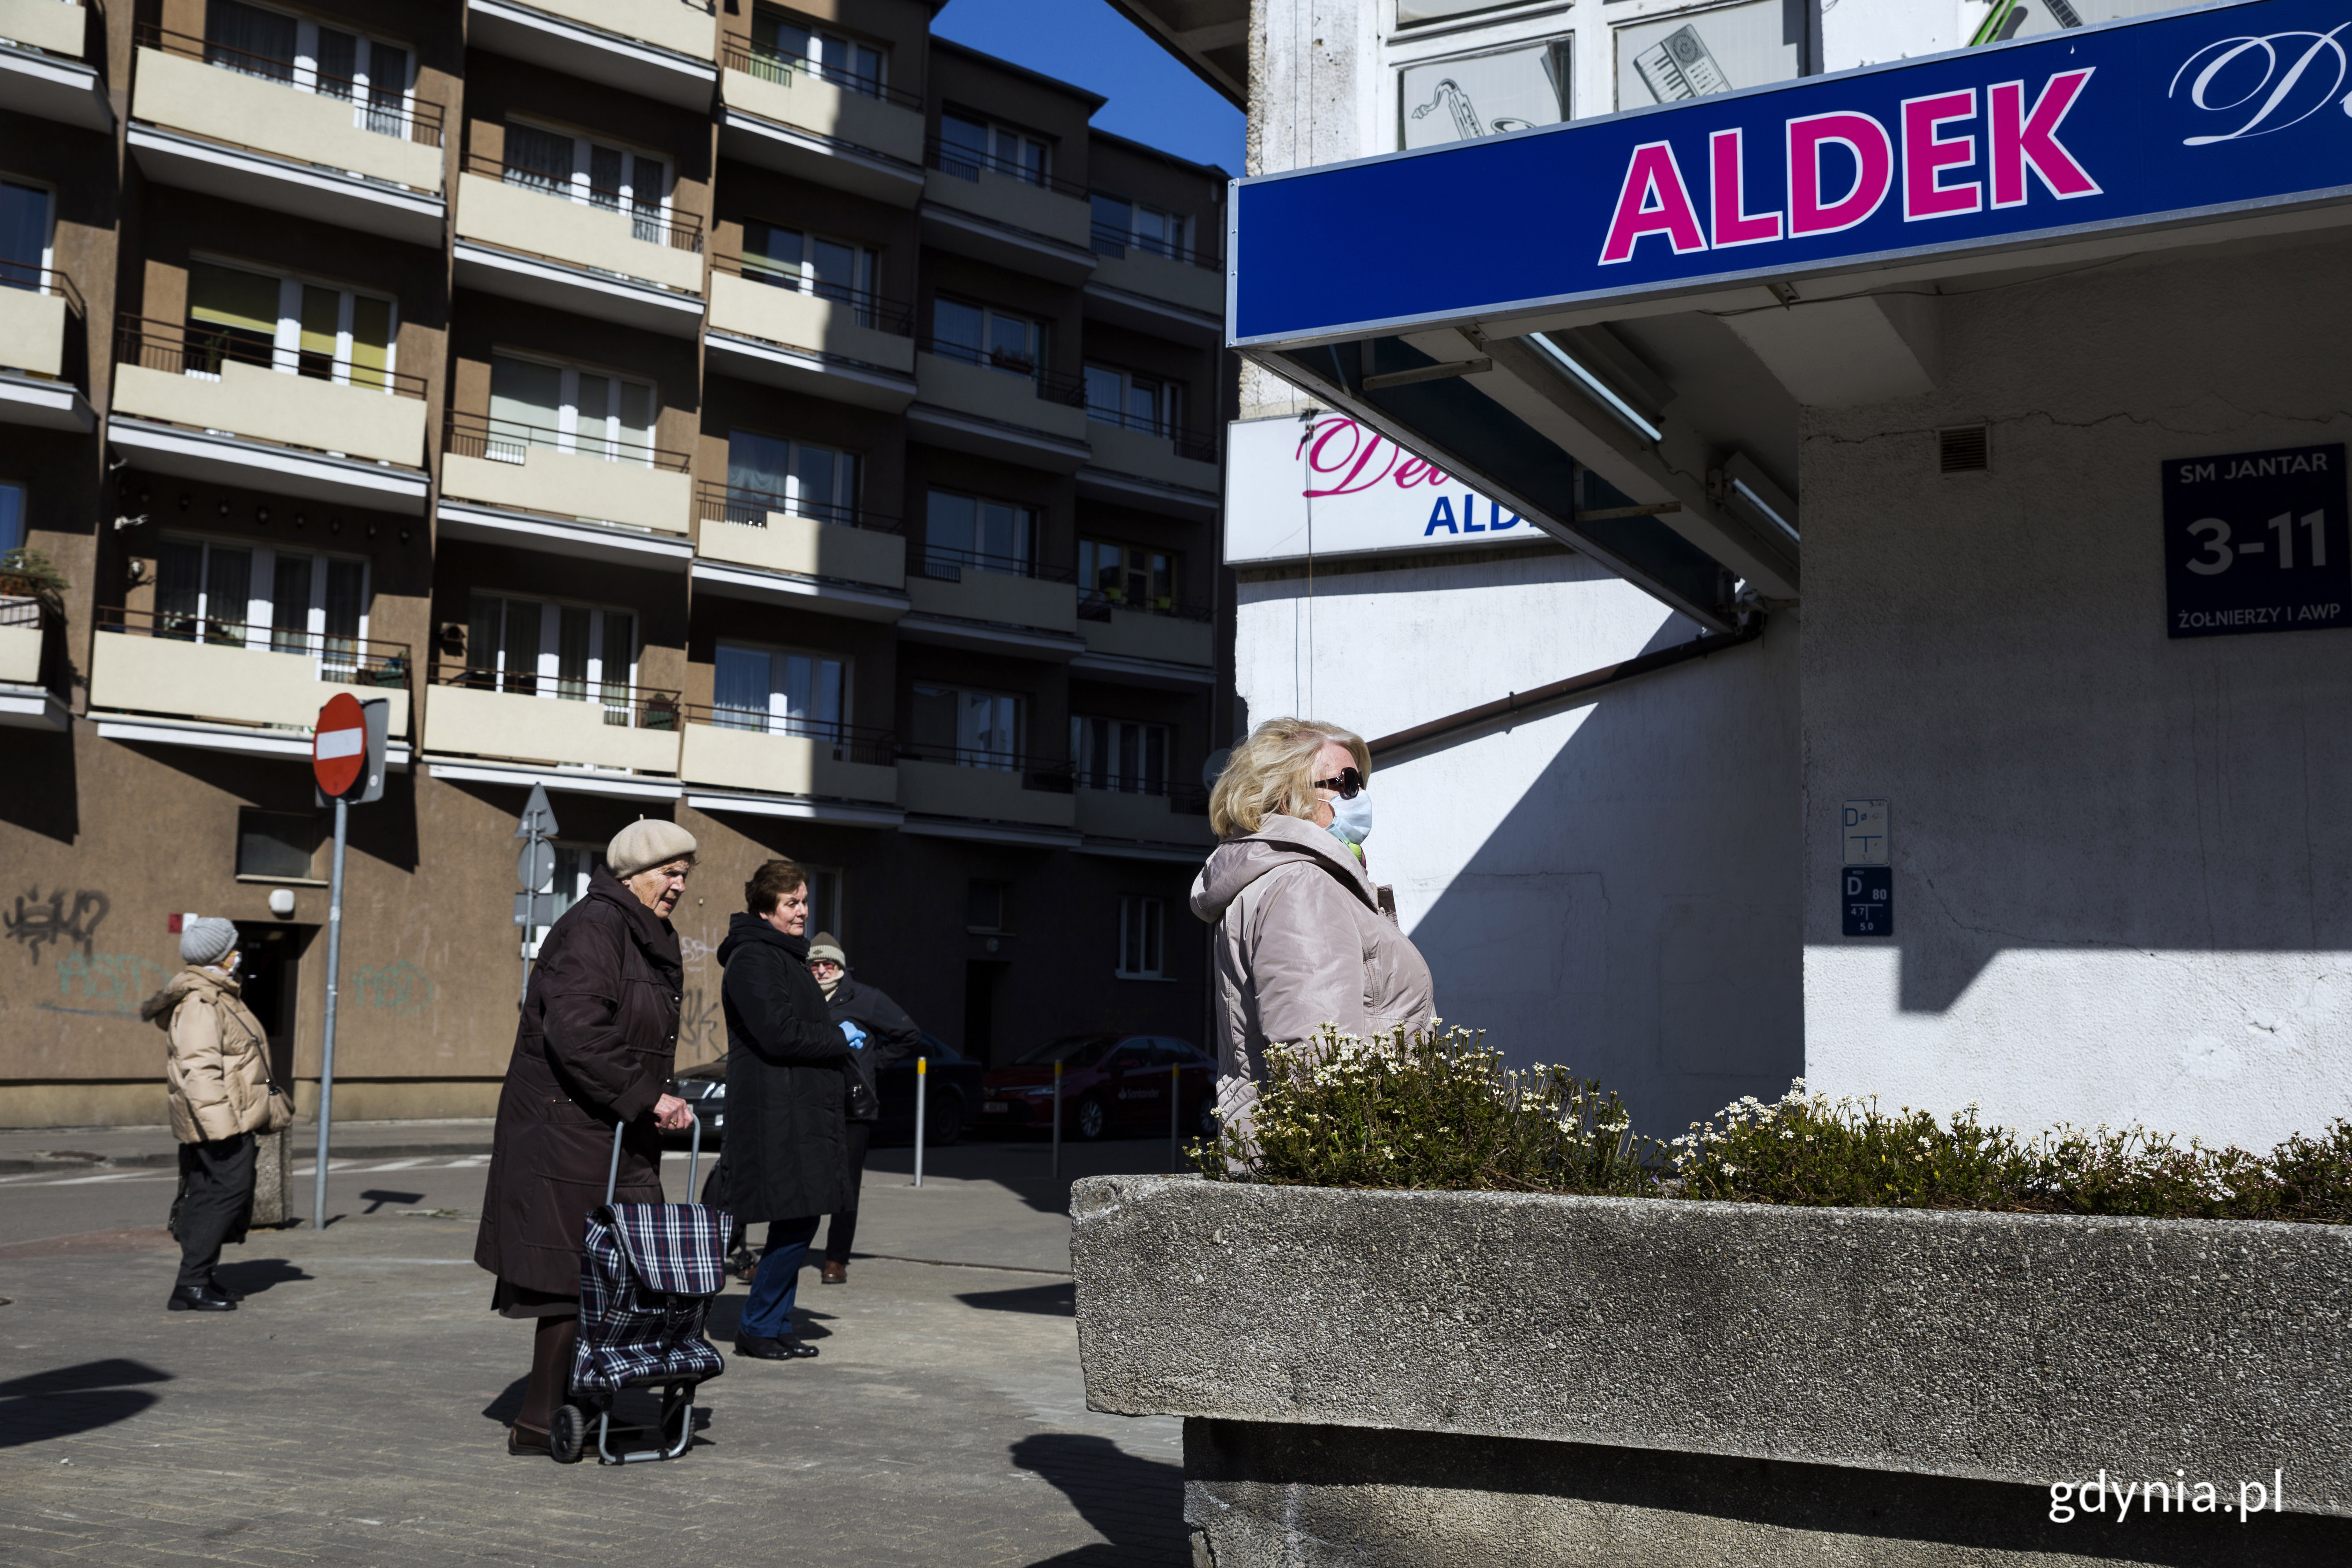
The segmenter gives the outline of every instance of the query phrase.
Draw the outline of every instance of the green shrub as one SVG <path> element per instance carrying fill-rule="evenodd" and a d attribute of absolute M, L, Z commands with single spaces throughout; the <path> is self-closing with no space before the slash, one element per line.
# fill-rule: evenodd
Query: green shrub
<path fill-rule="evenodd" d="M 1874 1100 L 1811 1094 L 1801 1079 L 1776 1104 L 1747 1097 L 1669 1143 L 1638 1137 L 1619 1098 L 1559 1067 L 1507 1069 L 1481 1037 L 1461 1029 L 1352 1039 L 1326 1031 L 1300 1048 L 1273 1047 L 1248 1142 L 1234 1129 L 1192 1152 L 1210 1179 L 1337 1187 L 1545 1192 L 1721 1200 L 1804 1206 L 1874 1206 L 2352 1224 L 2352 1122 L 2337 1118 L 2322 1140 L 2295 1135 L 2264 1156 L 2131 1130 L 2058 1128 L 2029 1139 L 1981 1121 L 1973 1105 L 1945 1121 L 1907 1107 L 1889 1115 Z"/>

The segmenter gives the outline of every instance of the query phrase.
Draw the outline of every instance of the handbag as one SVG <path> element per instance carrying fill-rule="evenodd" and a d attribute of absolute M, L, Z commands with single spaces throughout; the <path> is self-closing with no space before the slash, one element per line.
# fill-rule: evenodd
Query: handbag
<path fill-rule="evenodd" d="M 295 1119 L 295 1107 L 290 1094 L 273 1081 L 269 1085 L 265 1122 L 260 1130 L 266 1135 L 277 1134 L 290 1127 Z"/>

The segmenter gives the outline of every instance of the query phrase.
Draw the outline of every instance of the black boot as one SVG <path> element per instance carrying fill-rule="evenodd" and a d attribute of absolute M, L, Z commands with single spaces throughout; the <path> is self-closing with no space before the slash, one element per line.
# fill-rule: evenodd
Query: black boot
<path fill-rule="evenodd" d="M 790 1336 L 772 1338 L 742 1335 L 737 1341 L 734 1347 L 737 1356 L 751 1359 L 771 1360 L 812 1359 L 819 1353 L 817 1347 L 808 1345 Z"/>
<path fill-rule="evenodd" d="M 236 1301 L 211 1284 L 176 1287 L 168 1300 L 167 1309 L 173 1311 L 231 1311 L 236 1310 Z"/>

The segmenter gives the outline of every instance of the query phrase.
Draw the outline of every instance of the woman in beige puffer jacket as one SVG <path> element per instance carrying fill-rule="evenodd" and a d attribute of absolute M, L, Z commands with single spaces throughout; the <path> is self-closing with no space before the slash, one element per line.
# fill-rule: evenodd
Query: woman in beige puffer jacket
<path fill-rule="evenodd" d="M 1423 1027 L 1434 1018 L 1433 984 L 1427 964 L 1397 921 L 1387 889 L 1374 886 L 1365 870 L 1360 842 L 1370 826 L 1368 752 L 1361 739 L 1336 725 L 1287 718 L 1261 723 L 1232 755 L 1211 796 L 1212 823 L 1221 840 L 1194 883 L 1190 905 L 1197 917 L 1218 927 L 1213 949 L 1220 1020 L 1218 1109 L 1225 1127 L 1240 1131 L 1245 1152 L 1268 1044 L 1303 1044 L 1328 1023 L 1342 1035 L 1364 1038 L 1398 1027 Z"/>
<path fill-rule="evenodd" d="M 226 920 L 199 917 L 185 923 L 180 939 L 184 968 L 142 1006 L 141 1016 L 156 1024 L 169 1037 L 166 1068 L 171 1123 L 177 1140 L 184 1187 L 177 1228 L 184 1258 L 167 1307 L 173 1310 L 233 1310 L 241 1294 L 223 1287 L 214 1275 L 223 1245 L 243 1240 L 254 1193 L 257 1131 L 271 1120 L 267 1034 L 241 998 L 236 971 L 236 929 Z"/>

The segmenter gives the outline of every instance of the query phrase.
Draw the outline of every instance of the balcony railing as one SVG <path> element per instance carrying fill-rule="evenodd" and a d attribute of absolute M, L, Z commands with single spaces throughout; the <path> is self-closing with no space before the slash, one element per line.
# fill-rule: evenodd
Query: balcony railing
<path fill-rule="evenodd" d="M 977 183 L 982 168 L 1012 180 L 1085 201 L 1091 197 L 1087 185 L 1028 169 L 1015 162 L 946 142 L 934 135 L 926 142 L 926 166 L 957 178 Z"/>
<path fill-rule="evenodd" d="M 521 465 L 532 447 L 671 472 L 688 472 L 691 463 L 690 455 L 653 447 L 640 442 L 521 422 L 504 416 L 491 416 L 449 410 L 445 416 L 445 450 L 452 455 Z"/>
<path fill-rule="evenodd" d="M 903 759 L 1022 774 L 1023 788 L 1067 795 L 1075 789 L 1076 769 L 1068 760 L 1032 756 L 986 748 L 901 742 L 897 754 Z"/>
<path fill-rule="evenodd" d="M 855 506 L 822 502 L 705 480 L 697 487 L 700 519 L 751 527 L 765 527 L 768 514 L 772 512 L 886 533 L 899 533 L 903 528 L 898 518 L 864 510 Z"/>
<path fill-rule="evenodd" d="M 699 216 L 656 205 L 646 205 L 629 194 L 583 183 L 572 178 L 505 163 L 471 150 L 465 154 L 463 167 L 466 172 L 566 200 L 578 201 L 584 193 L 586 205 L 628 216 L 633 238 L 698 255 L 703 249 L 703 229 Z"/>
<path fill-rule="evenodd" d="M 86 314 L 86 307 L 81 295 L 68 276 L 62 271 L 37 268 L 27 263 L 0 258 L 0 287 L 62 298 L 74 314 Z"/>
<path fill-rule="evenodd" d="M 1084 406 L 1086 400 L 1083 380 L 1050 374 L 1031 361 L 999 351 L 926 337 L 918 340 L 919 350 L 1020 378 L 1031 384 L 1038 399 L 1070 406 Z"/>
<path fill-rule="evenodd" d="M 1187 247 L 1172 245 L 1166 241 L 1136 235 L 1130 231 L 1097 222 L 1092 226 L 1092 249 L 1097 254 L 1123 260 L 1130 249 L 1212 271 L 1223 271 L 1223 264 L 1220 258 Z"/>
<path fill-rule="evenodd" d="M 1044 581 L 1074 584 L 1078 580 L 1075 569 L 1045 565 L 1025 558 L 991 554 L 928 544 L 919 552 L 911 552 L 907 568 L 908 574 L 945 582 L 961 582 L 967 570 L 988 572 Z"/>
<path fill-rule="evenodd" d="M 426 377 L 355 364 L 313 352 L 277 346 L 252 331 L 194 321 L 170 321 L 142 318 L 125 311 L 118 318 L 116 361 L 167 373 L 217 377 L 223 361 L 235 361 L 337 384 L 387 390 L 401 396 L 422 399 L 425 396 Z"/>
<path fill-rule="evenodd" d="M 757 258 L 715 256 L 712 264 L 716 270 L 740 276 L 747 280 L 832 301 L 850 308 L 857 325 L 903 338 L 912 334 L 913 306 L 909 302 L 816 279 L 813 275 L 787 272 Z"/>
<path fill-rule="evenodd" d="M 1218 450 L 1214 433 L 1181 428 L 1165 419 L 1090 403 L 1086 405 L 1089 423 L 1108 424 L 1139 433 L 1171 439 L 1177 456 L 1198 461 L 1215 463 Z"/>
<path fill-rule="evenodd" d="M 50 618 L 47 605 L 41 597 L 0 594 L 0 627 L 37 627 L 46 626 Z"/>
<path fill-rule="evenodd" d="M 1205 623 L 1214 620 L 1214 610 L 1209 606 L 1182 603 L 1169 597 L 1155 596 L 1133 599 L 1115 592 L 1081 587 L 1077 615 L 1082 620 L 1108 621 L 1114 609 Z"/>
<path fill-rule="evenodd" d="M 100 607 L 92 612 L 97 631 L 223 647 L 309 656 L 317 661 L 319 680 L 376 689 L 408 689 L 413 666 L 408 644 L 252 623 L 228 621 L 179 612 Z"/>
<path fill-rule="evenodd" d="M 892 730 L 776 715 L 764 710 L 717 705 L 688 704 L 683 710 L 688 721 L 725 729 L 808 740 L 827 750 L 833 760 L 886 766 L 894 764 L 899 751 L 897 736 Z"/>
<path fill-rule="evenodd" d="M 1170 811 L 1205 816 L 1208 808 L 1208 791 L 1203 787 L 1173 782 L 1165 777 L 1141 778 L 1123 776 L 1109 768 L 1076 766 L 1074 773 L 1076 785 L 1085 789 L 1166 799 Z"/>
<path fill-rule="evenodd" d="M 605 725 L 673 733 L 679 728 L 684 706 L 678 690 L 644 688 L 574 676 L 550 676 L 475 668 L 436 660 L 430 669 L 430 684 L 534 698 L 545 697 L 601 704 Z"/>
<path fill-rule="evenodd" d="M 320 73 L 310 65 L 239 49 L 195 37 L 166 31 L 152 23 L 140 22 L 134 32 L 139 46 L 283 84 L 354 104 L 354 125 L 371 132 L 436 148 L 443 142 L 443 110 L 439 105 L 398 94 L 387 94 L 370 85 Z"/>
<path fill-rule="evenodd" d="M 794 73 L 806 75 L 848 91 L 919 112 L 924 107 L 920 95 L 888 87 L 855 72 L 806 57 L 790 54 L 764 46 L 754 44 L 747 46 L 730 45 L 724 51 L 724 67 L 786 87 Z"/>

